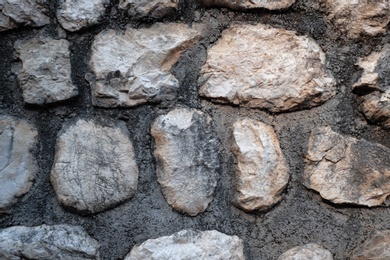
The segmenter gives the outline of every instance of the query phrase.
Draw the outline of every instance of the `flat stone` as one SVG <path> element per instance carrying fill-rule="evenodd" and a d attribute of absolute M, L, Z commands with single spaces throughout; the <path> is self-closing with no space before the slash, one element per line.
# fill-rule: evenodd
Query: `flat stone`
<path fill-rule="evenodd" d="M 15 226 L 0 230 L 0 259 L 18 260 L 27 259 L 38 259 L 42 260 L 63 259 L 81 260 L 94 259 L 100 259 L 99 254 L 99 246 L 98 242 L 87 234 L 82 227 L 78 226 L 62 225 L 55 225 L 51 226 L 45 225 L 35 227 Z"/>
<path fill-rule="evenodd" d="M 217 184 L 219 163 L 217 141 L 212 129 L 211 123 L 212 121 L 211 117 L 198 110 L 183 108 L 176 108 L 165 115 L 158 117 L 153 124 L 151 129 L 151 133 L 155 141 L 155 148 L 154 152 L 157 162 L 156 166 L 157 170 L 157 180 L 161 186 L 162 192 L 169 205 L 181 212 L 194 216 L 205 211 L 210 202 L 212 201 L 215 188 Z"/>
<path fill-rule="evenodd" d="M 238 121 L 234 123 L 233 128 L 234 149 L 233 150 L 238 162 L 237 169 L 236 200 L 235 204 L 239 207 L 246 211 L 260 210 L 264 210 L 271 207 L 282 199 L 282 193 L 288 183 L 289 179 L 288 167 L 285 160 L 276 135 L 272 127 L 261 122 L 246 118 Z"/>
<path fill-rule="evenodd" d="M 174 13 L 178 11 L 179 0 L 151 0 L 147 1 L 131 0 L 119 0 L 119 8 L 127 11 L 130 17 L 136 18 L 149 17 L 158 19 Z"/>
<path fill-rule="evenodd" d="M 313 130 L 310 137 L 306 159 L 307 163 L 304 175 L 304 184 L 307 188 L 312 189 L 320 193 L 323 198 L 337 204 L 346 203 L 371 207 L 381 205 L 390 193 L 390 160 L 388 159 L 390 155 L 390 149 L 384 146 L 361 139 L 361 140 L 339 134 L 335 132 L 329 127 L 323 127 Z"/>
<path fill-rule="evenodd" d="M 295 247 L 287 251 L 280 256 L 279 256 L 278 260 L 329 260 L 333 260 L 333 257 L 331 252 L 319 245 L 313 243 L 302 246 L 296 247 Z"/>
<path fill-rule="evenodd" d="M 375 231 L 368 240 L 365 241 L 362 247 L 356 255 L 352 257 L 352 260 L 366 260 L 370 259 L 374 260 L 383 260 L 390 259 L 390 230 L 385 230 L 381 231 Z"/>
<path fill-rule="evenodd" d="M 23 93 L 24 102 L 31 104 L 40 104 L 38 105 L 66 100 L 78 95 L 78 89 L 72 84 L 71 75 L 71 70 L 69 46 L 69 42 L 63 39 L 59 40 L 38 38 L 33 39 L 25 42 L 21 41 L 15 43 L 16 56 L 21 60 L 21 67 L 18 72 L 17 77 Z"/>
<path fill-rule="evenodd" d="M 267 0 L 234 0 L 236 1 L 228 0 L 199 0 L 202 4 L 208 7 L 217 6 L 230 8 L 236 10 L 242 10 L 259 8 L 263 8 L 271 10 L 285 9 L 290 7 L 291 5 L 295 3 L 295 0 L 271 0 L 273 1 Z"/>
<path fill-rule="evenodd" d="M 222 37 L 208 50 L 206 63 L 202 67 L 199 82 L 200 87 L 199 93 L 202 97 L 209 98 L 216 102 L 226 103 L 264 109 L 273 112 L 279 112 L 317 106 L 332 98 L 335 94 L 335 80 L 325 67 L 325 54 L 313 40 L 305 36 L 297 36 L 296 32 L 273 28 L 267 25 L 260 24 L 256 25 L 240 24 L 235 24 L 222 33 Z M 227 53 L 234 53 L 234 55 L 227 55 Z"/>
<path fill-rule="evenodd" d="M 51 176 L 51 180 L 57 195 L 58 199 L 62 205 L 73 208 L 82 212 L 87 212 L 96 213 L 111 208 L 132 197 L 137 188 L 138 176 L 138 168 L 135 160 L 135 156 L 132 143 L 129 138 L 129 133 L 124 122 L 118 121 L 114 122 L 102 119 L 98 123 L 90 119 L 79 118 L 75 121 L 73 121 L 64 126 L 57 139 L 55 160 L 52 169 Z"/>
<path fill-rule="evenodd" d="M 109 4 L 109 0 L 90 0 L 86 1 L 72 0 L 58 0 L 58 8 L 56 13 L 57 19 L 63 28 L 69 31 L 76 31 L 99 23 L 101 19 L 102 15 L 104 15 L 106 9 L 105 5 Z"/>
<path fill-rule="evenodd" d="M 38 167 L 34 152 L 36 152 L 38 143 L 38 133 L 35 127 L 26 121 L 24 120 L 9 116 L 0 115 L 0 211 L 8 209 L 19 201 L 22 195 L 26 194 L 30 189 L 33 183 L 33 181 L 38 171 Z"/>
<path fill-rule="evenodd" d="M 128 28 L 124 34 L 119 33 L 113 30 L 103 31 L 96 36 L 92 45 L 92 53 L 90 61 L 90 67 L 95 75 L 86 75 L 91 85 L 92 101 L 95 106 L 108 107 L 127 107 L 134 106 L 149 102 L 156 103 L 163 101 L 171 100 L 175 98 L 179 87 L 179 81 L 169 72 L 175 64 L 183 51 L 196 43 L 201 37 L 201 26 L 195 25 L 191 28 L 184 24 L 174 23 L 163 24 L 158 22 L 149 28 L 144 28 L 138 29 Z"/>
<path fill-rule="evenodd" d="M 46 25 L 50 23 L 50 18 L 46 15 L 47 11 L 45 5 L 47 4 L 46 1 L 27 0 L 0 0 L 0 31 L 4 31 L 22 26 L 40 27 Z"/>
<path fill-rule="evenodd" d="M 170 236 L 161 237 L 156 239 L 150 239 L 141 244 L 134 247 L 124 260 L 142 260 L 146 259 L 153 260 L 193 260 L 197 259 L 218 260 L 225 259 L 240 260 L 244 260 L 245 258 L 243 250 L 243 242 L 238 236 L 229 236 L 214 230 L 210 231 L 182 230 Z"/>

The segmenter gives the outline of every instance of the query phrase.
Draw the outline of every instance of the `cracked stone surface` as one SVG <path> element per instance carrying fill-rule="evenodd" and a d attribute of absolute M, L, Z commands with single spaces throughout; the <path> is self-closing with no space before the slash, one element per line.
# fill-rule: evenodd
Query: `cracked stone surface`
<path fill-rule="evenodd" d="M 98 122 L 91 119 L 80 118 L 75 121 L 72 121 L 64 126 L 57 139 L 55 160 L 52 168 L 51 177 L 51 181 L 54 187 L 58 199 L 62 205 L 76 209 L 82 212 L 96 213 L 115 206 L 126 200 L 131 198 L 136 191 L 138 179 L 138 167 L 135 160 L 135 156 L 132 143 L 129 138 L 129 133 L 124 122 L 118 121 L 113 122 L 108 120 L 102 119 Z"/>
<path fill-rule="evenodd" d="M 59 0 L 58 5 L 59 5 L 56 14 L 58 21 L 64 29 L 68 30 L 73 32 L 99 23 L 102 15 L 104 14 L 106 9 L 105 5 L 109 5 L 109 0 L 90 0 L 86 1 L 72 0 Z"/>
<path fill-rule="evenodd" d="M 96 36 L 92 45 L 92 53 L 90 61 L 90 67 L 95 75 L 86 75 L 91 85 L 92 99 L 93 105 L 104 107 L 127 107 L 134 106 L 149 102 L 156 103 L 175 99 L 177 90 L 179 87 L 179 81 L 170 73 L 170 69 L 174 66 L 183 51 L 195 44 L 201 39 L 201 25 L 195 25 L 191 28 L 184 24 L 172 23 L 165 24 L 157 23 L 149 28 L 144 28 L 138 29 L 128 28 L 124 34 L 119 33 L 113 30 L 103 31 Z"/>
<path fill-rule="evenodd" d="M 265 0 L 234 0 L 236 1 L 228 0 L 199 0 L 202 4 L 209 7 L 216 6 L 225 7 L 230 8 L 236 10 L 242 10 L 259 8 L 263 8 L 271 10 L 285 9 L 289 7 L 294 3 L 295 3 L 295 0 L 271 0 L 273 1 Z"/>
<path fill-rule="evenodd" d="M 27 0 L 0 0 L 0 32 L 8 30 L 22 26 L 41 27 L 50 23 L 50 18 L 46 15 L 47 11 L 45 6 L 47 1 Z"/>
<path fill-rule="evenodd" d="M 244 260 L 245 256 L 243 250 L 243 242 L 238 236 L 229 236 L 214 230 L 210 231 L 182 230 L 170 236 L 161 237 L 156 239 L 150 239 L 141 244 L 134 247 L 124 260 L 142 260 L 146 259 L 153 260 L 173 260 L 198 259 L 219 260 L 223 259 L 240 260 Z"/>
<path fill-rule="evenodd" d="M 62 259 L 83 260 L 92 259 L 96 260 L 100 259 L 99 254 L 99 246 L 98 242 L 87 234 L 82 227 L 78 226 L 62 225 L 42 225 L 34 227 L 16 226 L 7 228 L 0 230 L 0 259 L 18 260 L 27 259 L 38 259 L 43 260 Z"/>
<path fill-rule="evenodd" d="M 306 159 L 307 164 L 304 175 L 304 184 L 307 188 L 312 189 L 320 193 L 323 198 L 337 204 L 346 203 L 371 207 L 381 205 L 386 199 L 390 193 L 390 160 L 388 159 L 390 155 L 390 149 L 379 144 L 369 142 L 363 139 L 357 139 L 352 137 L 344 136 L 335 132 L 329 127 L 321 127 L 313 130 L 310 137 Z"/>
<path fill-rule="evenodd" d="M 179 0 L 151 0 L 147 1 L 133 0 L 119 0 L 119 8 L 127 11 L 129 16 L 134 18 L 149 17 L 158 19 L 174 13 L 178 11 Z"/>
<path fill-rule="evenodd" d="M 360 252 L 351 258 L 353 260 L 383 260 L 390 259 L 390 230 L 383 230 L 381 231 L 377 231 L 373 232 L 373 233 L 369 239 L 367 239 L 359 250 Z"/>
<path fill-rule="evenodd" d="M 295 247 L 287 251 L 280 256 L 279 255 L 278 260 L 333 260 L 333 257 L 331 252 L 321 246 L 317 244 L 312 243 L 302 246 Z"/>
<path fill-rule="evenodd" d="M 335 81 L 333 77 L 325 68 L 325 54 L 315 41 L 305 36 L 297 36 L 296 32 L 273 28 L 267 25 L 260 24 L 256 25 L 236 24 L 223 31 L 222 36 L 207 52 L 207 59 L 201 70 L 199 95 L 203 97 L 212 99 L 212 101 L 263 109 L 273 112 L 280 112 L 316 106 L 320 105 L 335 95 Z M 226 55 L 232 52 L 236 55 Z"/>
<path fill-rule="evenodd" d="M 261 122 L 247 118 L 234 122 L 233 129 L 234 148 L 233 150 L 238 162 L 236 174 L 237 181 L 236 186 L 237 191 L 236 193 L 235 204 L 245 211 L 262 210 L 268 209 L 281 200 L 283 196 L 282 194 L 289 181 L 289 176 L 287 164 L 280 148 L 278 139 L 272 127 Z"/>
<path fill-rule="evenodd" d="M 71 70 L 69 46 L 69 42 L 63 39 L 59 40 L 39 38 L 35 38 L 28 41 L 19 41 L 15 43 L 16 56 L 21 60 L 21 66 L 18 71 L 17 76 L 25 103 L 42 105 L 48 103 L 63 101 L 78 95 L 77 87 L 73 85 L 71 78 Z"/>
<path fill-rule="evenodd" d="M 4 115 L 0 115 L 0 211 L 8 209 L 19 201 L 22 195 L 26 194 L 30 189 L 38 170 L 37 162 L 34 153 L 36 151 L 38 144 L 38 133 L 35 127 L 26 121 L 18 118 Z"/>
<path fill-rule="evenodd" d="M 205 211 L 209 204 L 213 199 L 214 190 L 217 184 L 218 176 L 217 169 L 219 168 L 218 145 L 218 141 L 213 133 L 211 117 L 198 110 L 183 108 L 176 108 L 165 115 L 158 117 L 153 124 L 151 129 L 151 133 L 155 141 L 155 146 L 154 155 L 157 161 L 157 180 L 161 186 L 162 192 L 169 205 L 181 212 L 194 216 Z"/>

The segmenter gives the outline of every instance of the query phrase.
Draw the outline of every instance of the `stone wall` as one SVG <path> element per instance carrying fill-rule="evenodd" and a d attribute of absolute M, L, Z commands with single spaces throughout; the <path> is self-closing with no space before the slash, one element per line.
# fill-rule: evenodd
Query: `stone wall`
<path fill-rule="evenodd" d="M 390 91 L 389 36 L 390 5 L 388 1 L 297 0 L 219 1 L 162 0 L 144 1 L 120 0 L 67 1 L 3 0 L 0 6 L 0 259 L 355 259 L 390 258 L 390 223 L 387 197 L 390 193 Z"/>

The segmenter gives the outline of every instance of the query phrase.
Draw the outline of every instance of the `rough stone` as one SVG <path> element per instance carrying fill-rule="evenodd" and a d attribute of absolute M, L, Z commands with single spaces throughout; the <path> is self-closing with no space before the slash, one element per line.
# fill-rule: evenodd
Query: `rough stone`
<path fill-rule="evenodd" d="M 29 191 L 32 185 L 38 170 L 37 162 L 33 153 L 37 149 L 38 139 L 38 134 L 36 128 L 24 120 L 18 119 L 10 116 L 0 115 L 0 211 L 5 210 L 9 208 L 19 201 L 20 197 Z"/>
<path fill-rule="evenodd" d="M 279 256 L 278 260 L 329 260 L 333 260 L 333 257 L 331 252 L 319 245 L 313 243 L 302 246 L 296 247 L 295 247 L 287 251 L 280 256 Z"/>
<path fill-rule="evenodd" d="M 236 1 L 226 0 L 197 0 L 200 2 L 204 5 L 209 7 L 216 6 L 225 7 L 230 8 L 236 10 L 242 10 L 259 8 L 263 8 L 271 10 L 285 9 L 289 7 L 296 2 L 294 1 L 296 0 L 271 0 L 273 1 L 265 0 L 240 0 Z"/>
<path fill-rule="evenodd" d="M 352 257 L 352 260 L 383 260 L 390 259 L 390 230 L 384 230 L 382 231 L 375 231 L 368 240 L 366 240 L 361 249 L 359 253 Z"/>
<path fill-rule="evenodd" d="M 150 239 L 139 245 L 134 247 L 124 260 L 142 260 L 146 259 L 153 260 L 170 260 L 199 259 L 218 260 L 223 259 L 240 260 L 244 260 L 245 258 L 243 250 L 243 242 L 238 236 L 229 236 L 214 230 L 208 231 L 183 230 L 170 236 L 161 237 L 156 239 Z"/>
<path fill-rule="evenodd" d="M 179 0 L 151 0 L 147 1 L 133 0 L 120 0 L 119 4 L 119 8 L 127 11 L 130 17 L 136 18 L 149 17 L 158 19 L 166 16 L 172 14 L 178 10 Z"/>
<path fill-rule="evenodd" d="M 101 17 L 104 13 L 106 8 L 105 5 L 109 4 L 109 0 L 90 0 L 86 1 L 72 0 L 59 0 L 58 4 L 59 6 L 57 10 L 56 14 L 58 21 L 64 29 L 68 30 L 73 32 L 92 25 L 99 24 Z"/>
<path fill-rule="evenodd" d="M 23 98 L 26 103 L 43 105 L 43 104 L 56 102 L 66 100 L 77 95 L 79 90 L 72 84 L 71 75 L 71 70 L 69 46 L 69 42 L 63 39 L 59 40 L 38 38 L 33 39 L 25 42 L 19 41 L 15 43 L 16 56 L 21 60 L 22 64 L 17 76 L 21 88 L 23 93 Z"/>
<path fill-rule="evenodd" d="M 99 246 L 98 242 L 87 234 L 81 226 L 57 225 L 51 226 L 45 225 L 33 227 L 18 226 L 6 228 L 0 231 L 0 259 L 16 260 L 29 259 L 38 259 L 42 260 L 63 259 L 81 260 L 92 259 L 100 259 L 99 254 Z"/>
<path fill-rule="evenodd" d="M 360 140 L 339 134 L 335 132 L 329 127 L 323 127 L 313 130 L 310 137 L 306 159 L 307 163 L 304 175 L 304 185 L 308 188 L 312 189 L 320 193 L 321 197 L 334 203 L 343 203 L 367 206 L 371 207 L 381 205 L 390 193 L 390 160 L 388 159 L 390 155 L 390 149 L 379 144 L 372 143 L 362 139 Z"/>
<path fill-rule="evenodd" d="M 173 100 L 176 96 L 176 92 L 179 86 L 179 82 L 169 71 L 177 61 L 183 51 L 196 43 L 201 37 L 201 26 L 195 25 L 191 28 L 184 24 L 172 23 L 167 24 L 157 23 L 151 27 L 138 29 L 128 28 L 124 34 L 120 34 L 113 30 L 104 31 L 96 36 L 92 46 L 92 54 L 90 62 L 90 67 L 95 75 L 86 75 L 91 84 L 92 100 L 94 105 L 105 107 L 126 107 L 139 105 L 148 102 L 156 103 L 167 100 Z"/>
<path fill-rule="evenodd" d="M 155 140 L 155 149 L 154 154 L 157 160 L 157 179 L 168 204 L 178 211 L 194 216 L 204 211 L 212 200 L 214 191 L 217 184 L 218 176 L 217 170 L 219 166 L 218 150 L 217 146 L 218 142 L 213 133 L 211 124 L 212 118 L 200 111 L 193 109 L 181 108 L 177 108 L 165 115 L 158 117 L 153 124 L 151 129 L 151 133 Z"/>
<path fill-rule="evenodd" d="M 281 112 L 320 105 L 335 95 L 335 80 L 325 68 L 325 55 L 318 45 L 311 39 L 305 36 L 297 36 L 295 32 L 282 29 L 272 28 L 266 25 L 260 25 L 235 24 L 222 33 L 222 37 L 208 50 L 206 63 L 202 67 L 199 82 L 200 88 L 199 93 L 202 97 L 211 98 L 213 101 L 264 109 L 273 112 Z M 234 53 L 234 55 L 226 55 L 226 53 Z"/>
<path fill-rule="evenodd" d="M 71 122 L 63 128 L 59 135 L 57 140 L 55 160 L 52 169 L 51 176 L 51 180 L 57 195 L 58 200 L 65 206 L 73 208 L 83 212 L 99 212 L 117 205 L 122 202 L 132 197 L 137 188 L 138 176 L 138 168 L 135 159 L 132 143 L 129 138 L 129 133 L 124 123 L 119 121 L 113 122 L 107 120 L 99 122 L 95 122 L 90 119 L 79 118 L 75 122 Z"/>
<path fill-rule="evenodd" d="M 4 31 L 22 26 L 26 26 L 39 27 L 46 25 L 50 23 L 50 18 L 45 14 L 47 11 L 45 6 L 47 1 L 27 0 L 0 0 L 0 31 Z"/>
<path fill-rule="evenodd" d="M 237 171 L 237 182 L 236 187 L 237 191 L 236 198 L 236 205 L 246 211 L 261 210 L 268 209 L 282 199 L 282 193 L 288 182 L 289 178 L 288 168 L 282 152 L 280 148 L 278 139 L 272 127 L 261 122 L 246 118 L 238 121 L 233 125 L 234 150 L 233 150 L 238 162 Z"/>

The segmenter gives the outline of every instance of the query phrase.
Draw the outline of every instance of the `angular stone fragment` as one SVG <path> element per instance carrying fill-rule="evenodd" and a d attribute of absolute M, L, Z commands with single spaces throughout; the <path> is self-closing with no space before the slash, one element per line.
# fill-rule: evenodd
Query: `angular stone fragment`
<path fill-rule="evenodd" d="M 53 185 L 60 203 L 67 207 L 73 208 L 83 212 L 99 212 L 117 205 L 122 202 L 132 197 L 137 188 L 138 174 L 138 169 L 132 144 L 129 138 L 129 133 L 124 122 L 112 122 L 107 120 L 95 122 L 90 119 L 79 118 L 79 119 L 66 125 L 60 133 L 57 140 L 55 160 L 52 168 L 51 177 L 51 181 Z"/>
<path fill-rule="evenodd" d="M 278 260 L 329 260 L 333 260 L 333 257 L 331 252 L 319 245 L 313 243 L 302 246 L 296 247 L 295 247 L 287 251 L 280 256 L 279 255 Z"/>
<path fill-rule="evenodd" d="M 304 175 L 304 185 L 308 188 L 312 189 L 320 193 L 323 198 L 334 203 L 346 203 L 367 206 L 371 207 L 381 205 L 390 193 L 390 149 L 379 144 L 372 143 L 365 140 L 360 140 L 333 132 L 330 127 L 322 127 L 312 131 L 310 138 L 306 157 L 307 163 Z"/>
<path fill-rule="evenodd" d="M 150 239 L 139 245 L 134 247 L 124 260 L 142 260 L 146 259 L 151 260 L 167 260 L 196 259 L 219 260 L 223 259 L 240 260 L 244 260 L 245 256 L 243 250 L 243 242 L 238 236 L 229 236 L 214 230 L 207 231 L 183 230 L 170 236 L 161 237 L 156 239 Z"/>
<path fill-rule="evenodd" d="M 0 211 L 5 210 L 17 203 L 21 196 L 28 192 L 37 173 L 38 167 L 36 159 L 33 153 L 37 148 L 38 142 L 38 134 L 36 128 L 26 121 L 9 116 L 0 115 Z"/>
<path fill-rule="evenodd" d="M 16 55 L 21 60 L 22 64 L 17 76 L 23 95 L 24 101 L 27 103 L 40 105 L 65 100 L 78 95 L 78 89 L 72 84 L 69 46 L 69 42 L 63 39 L 60 40 L 37 38 L 25 42 L 20 41 L 15 44 Z"/>
<path fill-rule="evenodd" d="M 156 18 L 158 19 L 173 13 L 178 10 L 179 0 L 151 0 L 147 1 L 131 0 L 119 0 L 119 8 L 127 11 L 130 17 L 136 18 L 147 17 Z"/>
<path fill-rule="evenodd" d="M 197 0 L 200 2 L 204 5 L 209 7 L 216 6 L 225 7 L 230 8 L 236 10 L 242 10 L 259 8 L 263 8 L 271 10 L 285 9 L 289 7 L 294 3 L 295 3 L 295 0 L 271 0 L 273 1 L 267 0 L 234 0 L 236 1 L 228 0 Z"/>
<path fill-rule="evenodd" d="M 206 63 L 202 67 L 199 82 L 200 87 L 199 94 L 214 101 L 264 109 L 274 112 L 279 112 L 320 105 L 335 95 L 335 80 L 325 68 L 325 55 L 318 45 L 311 39 L 305 36 L 297 36 L 295 32 L 272 28 L 266 25 L 259 24 L 257 25 L 235 24 L 222 33 L 222 37 L 208 51 Z"/>
<path fill-rule="evenodd" d="M 0 31 L 4 31 L 22 26 L 40 27 L 50 23 L 50 19 L 45 14 L 47 11 L 45 6 L 47 1 L 27 0 L 0 0 Z"/>
<path fill-rule="evenodd" d="M 72 0 L 59 0 L 58 4 L 59 6 L 57 10 L 56 14 L 58 21 L 64 29 L 68 30 L 73 32 L 92 25 L 98 24 L 102 15 L 104 14 L 106 8 L 105 5 L 109 4 L 109 0 L 90 0 L 86 1 Z"/>
<path fill-rule="evenodd" d="M 41 260 L 64 259 L 80 260 L 95 259 L 95 260 L 100 259 L 99 254 L 99 246 L 98 242 L 87 234 L 82 227 L 78 226 L 62 225 L 55 225 L 51 226 L 45 225 L 34 227 L 16 226 L 0 230 L 0 259 L 20 260 L 25 259 L 37 259 Z"/>
<path fill-rule="evenodd" d="M 165 115 L 158 117 L 153 124 L 151 129 L 151 133 L 155 140 L 155 149 L 154 154 L 157 160 L 157 179 L 161 186 L 163 195 L 164 195 L 169 205 L 181 212 L 194 216 L 204 211 L 212 200 L 214 191 L 217 184 L 218 176 L 217 170 L 219 166 L 218 150 L 217 145 L 218 142 L 214 135 L 211 125 L 212 120 L 209 116 L 198 110 L 183 108 L 177 108 Z"/>
<path fill-rule="evenodd" d="M 350 259 L 354 260 L 383 260 L 390 259 L 390 230 L 384 230 L 382 231 L 375 231 L 369 239 L 365 242 L 359 251 L 361 251 Z"/>
<path fill-rule="evenodd" d="M 91 82 L 92 100 L 94 105 L 105 107 L 123 107 L 134 106 L 148 102 L 154 103 L 174 99 L 180 82 L 170 73 L 170 70 L 177 61 L 183 51 L 196 43 L 201 37 L 201 31 L 200 27 L 196 25 L 191 28 L 184 24 L 172 23 L 167 24 L 157 23 L 151 27 L 138 29 L 128 28 L 123 35 L 113 30 L 104 31 L 96 36 L 92 46 L 92 54 L 90 62 L 90 67 L 94 73 L 96 78 L 91 76 L 87 78 Z"/>
<path fill-rule="evenodd" d="M 261 210 L 268 209 L 282 199 L 282 193 L 288 182 L 289 176 L 287 165 L 282 152 L 280 148 L 278 139 L 272 127 L 260 122 L 248 118 L 237 121 L 233 126 L 234 149 L 233 151 L 238 160 L 237 173 L 237 184 L 236 205 L 246 211 Z"/>

